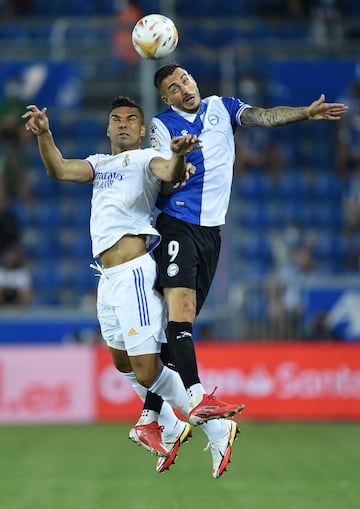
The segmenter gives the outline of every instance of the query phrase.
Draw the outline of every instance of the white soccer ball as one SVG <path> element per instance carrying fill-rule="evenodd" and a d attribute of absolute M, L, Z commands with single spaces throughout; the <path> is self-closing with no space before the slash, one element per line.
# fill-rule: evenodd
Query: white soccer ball
<path fill-rule="evenodd" d="M 141 57 L 151 59 L 157 59 L 165 57 L 172 53 L 176 49 L 178 42 L 178 31 L 173 21 L 168 17 L 158 14 L 150 14 L 140 19 L 133 28 L 132 35 L 132 42 L 135 49 Z"/>

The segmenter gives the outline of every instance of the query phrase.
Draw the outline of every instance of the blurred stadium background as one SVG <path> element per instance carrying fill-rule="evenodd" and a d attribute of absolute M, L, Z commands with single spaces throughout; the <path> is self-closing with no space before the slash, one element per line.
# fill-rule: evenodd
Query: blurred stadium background
<path fill-rule="evenodd" d="M 106 112 L 110 98 L 118 94 L 129 94 L 143 104 L 148 118 L 162 106 L 151 80 L 157 63 L 139 60 L 129 42 L 129 32 L 140 13 L 162 12 L 175 19 L 180 35 L 179 47 L 171 58 L 179 61 L 193 73 L 198 82 L 203 96 L 211 94 L 235 95 L 252 104 L 262 106 L 308 104 L 324 92 L 328 101 L 344 100 L 351 107 L 346 119 L 340 123 L 306 123 L 274 130 L 240 130 L 237 136 L 238 151 L 231 204 L 227 225 L 223 230 L 223 253 L 215 283 L 198 324 L 198 336 L 222 339 L 269 339 L 325 337 L 353 340 L 360 337 L 360 322 L 357 318 L 359 258 L 359 211 L 358 154 L 359 126 L 356 122 L 360 95 L 359 28 L 360 7 L 356 1 L 264 1 L 221 2 L 217 0 L 194 2 L 170 0 L 139 1 L 130 6 L 119 0 L 86 0 L 65 1 L 19 0 L 15 2 L 1 2 L 0 39 L 0 83 L 3 118 L 0 138 L 2 194 L 8 198 L 7 212 L 13 214 L 19 230 L 17 239 L 31 277 L 30 313 L 39 308 L 76 309 L 78 314 L 91 309 L 96 280 L 88 266 L 91 260 L 88 227 L 90 186 L 60 184 L 45 177 L 34 140 L 23 133 L 18 115 L 23 105 L 32 102 L 48 107 L 53 132 L 61 149 L 68 157 L 84 157 L 95 151 L 107 151 Z M 6 252 L 4 238 L 1 251 Z"/>
<path fill-rule="evenodd" d="M 236 135 L 237 149 L 231 204 L 223 234 L 223 246 L 219 268 L 206 305 L 197 322 L 195 332 L 197 341 L 216 345 L 226 358 L 225 344 L 243 345 L 263 343 L 257 355 L 267 361 L 259 367 L 254 356 L 247 357 L 248 385 L 264 395 L 264 385 L 269 388 L 269 369 L 277 369 L 265 352 L 268 345 L 314 342 L 338 347 L 351 344 L 341 366 L 329 360 L 334 392 L 344 379 L 353 387 L 348 404 L 359 403 L 357 343 L 360 337 L 359 301 L 360 211 L 360 2 L 353 0 L 249 0 L 225 2 L 218 0 L 140 0 L 134 3 L 123 0 L 1 0 L 0 5 L 0 338 L 3 376 L 21 369 L 25 361 L 17 365 L 7 348 L 16 345 L 44 345 L 44 363 L 56 366 L 48 355 L 47 345 L 100 344 L 95 311 L 96 278 L 89 266 L 91 258 L 88 224 L 91 186 L 60 183 L 46 178 L 33 137 L 25 132 L 20 117 L 27 103 L 47 106 L 55 140 L 66 157 L 86 157 L 89 153 L 109 151 L 106 130 L 108 103 L 115 94 L 131 95 L 143 105 L 148 120 L 163 107 L 151 80 L 155 69 L 168 60 L 153 62 L 140 59 L 131 47 L 130 34 L 135 21 L 142 15 L 158 11 L 174 19 L 179 31 L 179 46 L 169 60 L 178 60 L 195 76 L 203 96 L 215 94 L 236 96 L 256 106 L 307 105 L 324 93 L 329 102 L 342 101 L 349 105 L 349 112 L 341 122 L 306 122 L 280 129 L 240 129 Z M 278 363 L 294 358 L 287 350 L 279 352 Z M 325 349 L 320 348 L 314 361 L 319 370 Z M 96 355 L 84 351 L 91 366 L 99 362 Z M 242 353 L 232 361 L 241 367 Z M 314 366 L 304 361 L 301 368 L 309 370 Z M 86 414 L 85 420 L 94 415 L 93 407 Z M 3 416 L 12 409 L 9 399 Z M 327 390 L 325 372 L 322 386 Z"/>
<path fill-rule="evenodd" d="M 116 508 L 120 503 L 132 509 L 159 507 L 178 509 L 189 505 L 204 508 L 229 504 L 255 509 L 273 507 L 351 509 L 358 507 L 358 422 L 360 418 L 360 278 L 360 1 L 354 0 L 137 0 L 0 0 L 0 423 L 0 498 L 3 509 L 97 507 Z M 162 106 L 151 80 L 158 63 L 140 60 L 130 45 L 130 31 L 140 15 L 158 11 L 173 18 L 179 30 L 180 44 L 170 60 L 177 60 L 192 72 L 203 95 L 234 95 L 256 106 L 306 105 L 324 93 L 328 102 L 343 101 L 351 108 L 343 121 L 336 123 L 306 123 L 274 130 L 239 130 L 231 205 L 223 232 L 222 257 L 213 287 L 195 330 L 200 373 L 207 390 L 217 385 L 220 398 L 247 403 L 230 471 L 219 481 L 210 480 L 210 455 L 202 453 L 197 430 L 172 473 L 156 476 L 153 457 L 127 441 L 128 428 L 140 412 L 140 403 L 125 380 L 115 370 L 99 335 L 95 311 L 96 280 L 92 270 L 88 226 L 91 186 L 61 184 L 46 178 L 33 136 L 26 133 L 20 117 L 27 103 L 47 106 L 55 140 L 67 157 L 86 157 L 89 153 L 109 151 L 106 130 L 108 104 L 113 95 L 129 94 L 143 105 L 148 120 Z"/>

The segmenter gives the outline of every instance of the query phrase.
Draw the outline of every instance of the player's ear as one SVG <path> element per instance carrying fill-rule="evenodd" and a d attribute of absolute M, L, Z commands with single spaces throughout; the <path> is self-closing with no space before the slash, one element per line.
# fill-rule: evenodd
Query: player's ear
<path fill-rule="evenodd" d="M 109 126 L 106 131 L 106 134 L 108 138 L 109 136 Z"/>
<path fill-rule="evenodd" d="M 141 128 L 140 132 L 140 136 L 143 137 L 146 135 L 146 129 L 145 125 L 142 125 Z"/>
<path fill-rule="evenodd" d="M 165 96 L 162 96 L 161 98 L 164 103 L 168 106 L 172 104 L 170 100 L 170 99 Z"/>

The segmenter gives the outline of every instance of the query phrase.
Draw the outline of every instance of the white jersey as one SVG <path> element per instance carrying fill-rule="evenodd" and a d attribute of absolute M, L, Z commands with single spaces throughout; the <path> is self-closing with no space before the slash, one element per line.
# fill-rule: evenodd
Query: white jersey
<path fill-rule="evenodd" d="M 126 151 L 116 155 L 97 154 L 89 156 L 87 160 L 92 166 L 94 175 L 90 222 L 90 231 L 93 255 L 96 259 L 100 254 L 111 247 L 126 234 L 147 236 L 147 248 L 149 252 L 160 242 L 160 235 L 152 225 L 152 216 L 160 187 L 161 181 L 153 175 L 150 169 L 150 160 L 161 156 L 158 151 L 149 148 Z"/>

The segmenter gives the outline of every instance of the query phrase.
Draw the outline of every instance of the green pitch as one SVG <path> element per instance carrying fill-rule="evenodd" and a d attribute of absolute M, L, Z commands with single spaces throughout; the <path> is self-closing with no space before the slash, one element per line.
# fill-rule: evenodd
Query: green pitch
<path fill-rule="evenodd" d="M 211 453 L 203 451 L 207 439 L 200 429 L 195 429 L 191 440 L 181 448 L 176 464 L 167 472 L 157 475 L 155 468 L 156 459 L 144 449 L 132 443 L 127 437 L 129 426 L 121 424 L 91 425 L 0 426 L 0 509 L 228 509 L 233 508 L 256 509 L 356 509 L 360 507 L 360 427 L 359 423 L 347 424 L 271 424 L 242 422 L 242 431 L 234 447 L 232 461 L 225 475 L 216 481 L 211 475 Z"/>

